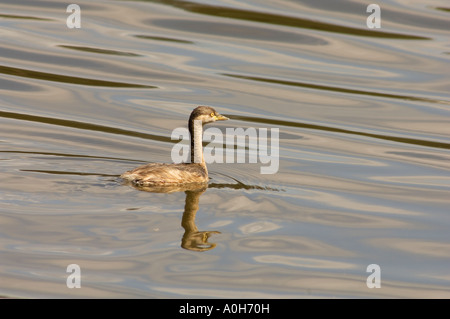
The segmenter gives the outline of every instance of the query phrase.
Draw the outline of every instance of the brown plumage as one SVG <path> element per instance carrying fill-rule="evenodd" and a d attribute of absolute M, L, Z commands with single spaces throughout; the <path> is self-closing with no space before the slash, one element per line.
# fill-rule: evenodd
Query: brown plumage
<path fill-rule="evenodd" d="M 208 171 L 203 156 L 202 146 L 203 130 L 202 128 L 204 124 L 211 123 L 220 120 L 227 120 L 228 118 L 217 113 L 212 107 L 204 106 L 199 106 L 193 110 L 189 118 L 188 125 L 191 137 L 191 163 L 171 164 L 150 163 L 139 167 L 133 170 L 125 172 L 120 177 L 136 186 L 169 186 L 196 183 L 208 183 Z"/>

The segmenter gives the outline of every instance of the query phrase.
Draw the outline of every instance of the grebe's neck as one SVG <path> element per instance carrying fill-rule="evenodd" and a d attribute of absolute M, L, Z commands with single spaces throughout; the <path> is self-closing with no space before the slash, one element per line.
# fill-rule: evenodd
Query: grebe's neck
<path fill-rule="evenodd" d="M 204 165 L 205 165 L 205 162 L 203 156 L 202 143 L 203 129 L 203 125 L 201 120 L 195 120 L 189 122 L 189 129 L 191 136 L 191 163 L 200 163 Z"/>

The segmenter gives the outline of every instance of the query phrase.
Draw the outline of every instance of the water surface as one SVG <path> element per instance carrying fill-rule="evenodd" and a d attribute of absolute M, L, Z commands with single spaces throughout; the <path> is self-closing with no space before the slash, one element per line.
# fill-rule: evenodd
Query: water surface
<path fill-rule="evenodd" d="M 182 298 L 296 298 L 323 297 L 354 298 L 450 298 L 450 145 L 449 6 L 446 0 L 408 4 L 396 0 L 381 5 L 382 29 L 368 29 L 365 1 L 77 1 L 81 8 L 81 29 L 68 29 L 66 5 L 58 1 L 4 1 L 0 5 L 0 248 L 0 295 L 8 297 L 53 298 L 95 297 Z M 121 183 L 119 174 L 146 162 L 171 162 L 172 130 L 186 126 L 189 114 L 196 105 L 211 105 L 231 120 L 214 125 L 225 133 L 227 128 L 278 128 L 280 162 L 277 174 L 260 174 L 261 163 L 209 163 L 210 179 L 209 188 L 167 193 L 139 190 Z M 78 264 L 81 270 L 81 289 L 67 289 L 67 265 Z M 367 288 L 367 266 L 375 263 L 381 267 L 381 288 Z"/>

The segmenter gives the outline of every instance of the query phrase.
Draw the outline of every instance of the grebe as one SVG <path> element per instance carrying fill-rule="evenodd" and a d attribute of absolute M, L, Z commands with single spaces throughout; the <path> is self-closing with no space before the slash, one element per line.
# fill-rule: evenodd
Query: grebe
<path fill-rule="evenodd" d="M 123 173 L 120 177 L 126 181 L 131 183 L 136 186 L 143 186 L 147 187 L 156 186 L 170 186 L 195 183 L 208 183 L 208 171 L 203 156 L 202 144 L 203 136 L 203 124 L 229 119 L 215 111 L 212 107 L 204 106 L 198 106 L 192 112 L 189 118 L 188 124 L 191 140 L 191 163 L 170 164 L 152 163 L 141 166 L 133 170 Z"/>

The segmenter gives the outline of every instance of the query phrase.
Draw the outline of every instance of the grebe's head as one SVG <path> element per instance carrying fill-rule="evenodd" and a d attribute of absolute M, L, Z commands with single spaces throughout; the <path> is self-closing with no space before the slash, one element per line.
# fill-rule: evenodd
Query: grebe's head
<path fill-rule="evenodd" d="M 197 106 L 192 112 L 190 116 L 189 121 L 191 123 L 196 120 L 201 120 L 203 125 L 204 124 L 211 123 L 217 121 L 228 120 L 228 118 L 222 115 L 221 115 L 211 107 L 207 106 Z"/>

